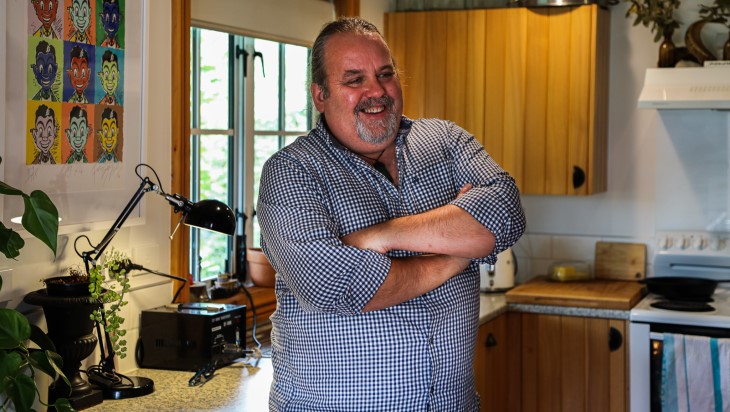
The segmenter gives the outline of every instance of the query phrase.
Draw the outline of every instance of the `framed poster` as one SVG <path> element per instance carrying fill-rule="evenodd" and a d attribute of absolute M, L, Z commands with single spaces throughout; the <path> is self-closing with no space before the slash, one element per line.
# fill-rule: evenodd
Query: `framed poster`
<path fill-rule="evenodd" d="M 47 192 L 59 210 L 61 233 L 107 227 L 113 222 L 140 184 L 134 168 L 144 161 L 144 110 L 143 91 L 147 24 L 145 0 L 7 0 L 4 20 L 6 44 L 5 56 L 6 82 L 4 101 L 5 109 L 5 135 L 0 144 L 2 150 L 4 181 L 28 193 L 37 189 Z M 22 215 L 23 203 L 21 198 L 5 196 L 2 203 L 2 221 Z M 130 223 L 142 221 L 140 207 L 130 217 Z"/>

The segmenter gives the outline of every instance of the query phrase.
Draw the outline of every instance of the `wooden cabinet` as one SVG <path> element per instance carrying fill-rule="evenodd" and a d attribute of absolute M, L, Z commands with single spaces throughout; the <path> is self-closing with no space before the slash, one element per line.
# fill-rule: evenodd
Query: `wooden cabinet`
<path fill-rule="evenodd" d="M 629 410 L 629 401 L 627 321 L 608 319 L 509 312 L 479 327 L 475 359 L 475 374 L 477 390 L 481 398 L 481 411 L 500 412 L 582 412 L 621 412 Z"/>
<path fill-rule="evenodd" d="M 524 194 L 590 194 L 606 191 L 606 159 L 609 28 L 609 12 L 593 4 L 576 7 L 546 8 L 533 9 L 521 8 L 386 13 L 385 34 L 402 75 L 405 114 L 411 118 L 437 117 L 454 121 L 475 135 L 490 153 L 516 180 Z"/>
<path fill-rule="evenodd" d="M 480 411 L 484 412 L 520 411 L 520 391 L 520 333 L 519 314 L 511 313 L 506 313 L 480 326 L 478 332 L 474 364 L 475 370 L 476 387 L 481 399 Z"/>
<path fill-rule="evenodd" d="M 521 382 L 522 412 L 581 411 L 601 412 L 628 411 L 628 384 L 627 321 L 621 320 L 522 313 L 521 318 Z"/>

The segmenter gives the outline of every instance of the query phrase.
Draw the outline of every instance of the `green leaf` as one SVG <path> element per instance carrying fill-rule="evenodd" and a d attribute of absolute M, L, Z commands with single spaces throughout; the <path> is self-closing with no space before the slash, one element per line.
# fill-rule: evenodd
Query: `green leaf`
<path fill-rule="evenodd" d="M 48 351 L 35 350 L 31 352 L 29 359 L 31 364 L 35 369 L 39 370 L 49 376 L 55 381 L 58 374 L 63 372 L 59 369 L 62 365 L 62 360 L 60 356 L 54 352 Z"/>
<path fill-rule="evenodd" d="M 0 221 L 0 251 L 9 259 L 13 259 L 19 256 L 19 250 L 23 247 L 25 243 L 18 233 L 7 227 Z"/>
<path fill-rule="evenodd" d="M 24 196 L 25 210 L 22 220 L 23 227 L 30 233 L 42 241 L 56 254 L 58 231 L 58 212 L 55 206 L 48 196 L 43 192 L 39 190 L 35 190 L 28 196 Z"/>
<path fill-rule="evenodd" d="M 44 331 L 35 325 L 30 324 L 31 331 L 30 340 L 36 344 L 40 349 L 44 350 L 55 351 L 56 349 L 54 344 L 52 341 Z"/>
<path fill-rule="evenodd" d="M 57 412 L 75 412 L 75 411 L 68 400 L 69 399 L 63 398 L 61 398 L 56 400 L 54 404 L 53 404 Z"/>
<path fill-rule="evenodd" d="M 0 194 L 11 195 L 15 195 L 19 196 L 24 194 L 22 191 L 13 187 L 9 185 L 4 182 L 0 181 Z"/>
<path fill-rule="evenodd" d="M 0 308 L 0 349 L 13 349 L 21 346 L 30 338 L 31 330 L 28 320 L 21 314 L 15 310 L 4 308 Z"/>
<path fill-rule="evenodd" d="M 22 372 L 22 367 L 25 361 L 22 355 L 18 352 L 14 351 L 10 352 L 5 350 L 0 350 L 0 393 L 5 393 L 7 387 L 16 376 Z"/>
<path fill-rule="evenodd" d="M 31 410 L 34 401 L 36 397 L 36 388 L 35 381 L 30 377 L 24 374 L 19 374 L 14 380 L 13 378 L 7 388 L 8 396 L 12 399 L 17 411 L 27 411 Z"/>

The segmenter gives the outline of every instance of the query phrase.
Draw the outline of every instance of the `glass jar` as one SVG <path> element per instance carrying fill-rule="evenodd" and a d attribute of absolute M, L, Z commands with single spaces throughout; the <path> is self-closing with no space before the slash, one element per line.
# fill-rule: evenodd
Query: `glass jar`
<path fill-rule="evenodd" d="M 562 282 L 573 281 L 583 281 L 592 279 L 592 276 L 589 265 L 585 262 L 581 261 L 560 261 L 551 265 L 548 275 L 549 280 Z"/>

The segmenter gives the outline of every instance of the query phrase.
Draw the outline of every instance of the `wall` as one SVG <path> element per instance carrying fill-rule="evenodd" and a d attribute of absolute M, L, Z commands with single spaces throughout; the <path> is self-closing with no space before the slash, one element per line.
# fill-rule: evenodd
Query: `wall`
<path fill-rule="evenodd" d="M 608 165 L 608 189 L 605 193 L 584 197 L 554 196 L 523 196 L 523 202 L 528 221 L 527 232 L 514 248 L 520 265 L 518 280 L 523 281 L 537 274 L 544 274 L 550 264 L 556 260 L 578 259 L 593 262 L 595 242 L 599 240 L 640 242 L 648 245 L 649 263 L 653 252 L 653 239 L 656 232 L 671 230 L 728 230 L 713 223 L 724 218 L 730 209 L 728 173 L 730 131 L 730 112 L 681 110 L 675 111 L 637 110 L 637 104 L 646 68 L 656 67 L 658 48 L 649 29 L 642 26 L 632 26 L 633 18 L 625 18 L 629 3 L 623 2 L 611 8 L 611 24 Z M 682 26 L 673 38 L 677 45 L 684 45 L 684 30 L 696 19 L 699 0 L 682 1 L 678 15 Z M 703 38 L 719 56 L 717 48 L 727 39 L 727 31 L 719 27 L 708 27 L 703 30 Z M 369 17 L 382 29 L 382 20 L 377 19 L 376 7 L 382 7 L 385 1 L 361 2 L 362 16 Z M 383 11 L 394 11 L 395 0 L 391 0 Z"/>
<path fill-rule="evenodd" d="M 170 79 L 169 51 L 171 26 L 170 17 L 170 0 L 147 1 L 149 6 L 148 48 L 146 54 L 147 63 L 144 83 L 145 117 L 145 161 L 155 168 L 160 177 L 163 187 L 170 187 L 170 153 L 171 149 L 170 136 Z M 55 275 L 71 265 L 81 263 L 73 248 L 73 241 L 80 235 L 86 235 L 95 243 L 101 240 L 106 233 L 105 229 L 62 234 L 59 238 L 58 253 L 55 260 L 47 248 L 34 238 L 26 238 L 26 244 L 17 260 L 13 261 L 0 257 L 0 270 L 10 268 L 11 272 L 3 272 L 3 289 L 0 293 L 0 306 L 17 308 L 35 322 L 45 328 L 41 308 L 22 303 L 23 295 L 42 287 L 41 279 Z M 123 228 L 110 245 L 127 253 L 147 267 L 167 273 L 169 269 L 170 249 L 168 236 L 171 209 L 166 202 L 157 196 L 149 195 L 142 200 L 146 224 Z M 152 275 L 137 274 L 131 283 L 138 286 L 128 295 L 130 304 L 124 309 L 125 326 L 128 331 L 127 339 L 130 344 L 129 350 L 131 354 L 138 335 L 138 318 L 141 310 L 167 304 L 172 296 L 171 284 L 165 279 Z M 118 362 L 118 370 L 124 372 L 136 368 L 132 355 Z M 95 353 L 88 358 L 85 366 L 99 362 L 99 355 Z M 4 53 L 0 53 L 1 73 L 5 73 Z M 0 96 L 4 103 L 3 85 L 5 77 L 0 82 Z M 6 133 L 3 126 L 0 133 Z"/>

